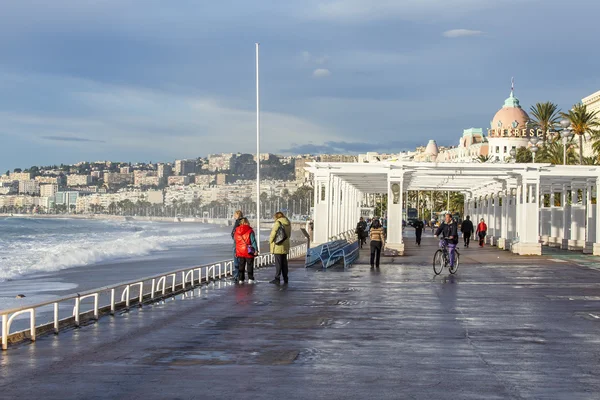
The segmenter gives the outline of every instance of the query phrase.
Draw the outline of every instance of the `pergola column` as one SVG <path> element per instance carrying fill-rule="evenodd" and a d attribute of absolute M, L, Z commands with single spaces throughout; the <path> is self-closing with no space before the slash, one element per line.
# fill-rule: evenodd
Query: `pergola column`
<path fill-rule="evenodd" d="M 501 236 L 502 222 L 502 211 L 505 206 L 503 200 L 501 206 L 500 203 L 501 197 L 499 193 L 495 193 L 494 198 L 494 211 L 493 215 L 494 229 L 494 236 L 492 245 L 497 245 L 498 240 Z"/>
<path fill-rule="evenodd" d="M 526 180 L 525 176 L 520 185 L 520 192 L 521 196 L 517 196 L 518 226 L 518 243 L 513 247 L 512 251 L 521 255 L 541 255 L 541 245 L 539 242 L 539 197 L 540 189 L 539 178 L 534 179 L 530 178 Z"/>
<path fill-rule="evenodd" d="M 495 229 L 494 220 L 494 209 L 495 205 L 494 201 L 493 194 L 489 194 L 487 198 L 487 205 L 486 222 L 488 229 L 486 238 L 488 242 L 488 244 L 493 245 L 493 238 Z"/>
<path fill-rule="evenodd" d="M 313 207 L 314 216 L 313 217 L 313 236 L 312 241 L 314 245 L 322 244 L 328 241 L 329 237 L 329 226 L 330 198 L 331 187 L 329 175 L 321 176 L 316 175 L 315 178 L 315 185 Z"/>
<path fill-rule="evenodd" d="M 586 197 L 585 188 L 581 187 L 582 193 L 582 201 L 579 203 L 579 192 L 580 188 L 578 186 L 572 188 L 571 193 L 572 204 L 571 205 L 571 236 L 568 245 L 568 250 L 582 250 L 585 246 L 586 211 L 585 206 Z"/>
<path fill-rule="evenodd" d="M 600 192 L 600 177 L 597 178 L 595 183 L 596 189 L 596 194 L 595 215 L 596 215 L 595 222 L 595 241 L 593 245 L 593 255 L 600 256 L 600 198 L 599 199 Z"/>
<path fill-rule="evenodd" d="M 597 195 L 597 189 L 595 186 L 595 182 L 591 181 L 587 181 L 586 212 L 586 241 L 585 246 L 583 252 L 587 254 L 593 254 L 593 245 L 596 241 L 596 231 L 595 227 L 596 221 L 596 207 L 592 202 L 594 195 L 594 189 L 596 189 L 596 197 Z"/>
<path fill-rule="evenodd" d="M 548 245 L 551 247 L 556 247 L 558 242 L 560 248 L 560 220 L 561 220 L 560 216 L 561 210 L 556 205 L 556 191 L 554 187 L 552 187 L 550 197 L 550 235 L 548 241 Z"/>
<path fill-rule="evenodd" d="M 509 189 L 506 189 L 501 193 L 502 203 L 500 218 L 501 219 L 500 226 L 500 235 L 497 244 L 498 248 L 503 250 L 507 250 L 510 242 L 508 238 L 508 220 L 509 214 L 510 202 L 508 194 Z"/>
<path fill-rule="evenodd" d="M 562 195 L 561 202 L 563 210 L 563 219 L 561 249 L 568 249 L 568 243 L 570 239 L 571 223 L 571 207 L 568 203 L 568 193 L 571 189 L 567 185 L 563 185 Z"/>
<path fill-rule="evenodd" d="M 388 192 L 388 208 L 387 212 L 388 216 L 387 223 L 387 233 L 386 248 L 397 251 L 399 255 L 404 255 L 404 248 L 402 226 L 402 209 L 404 193 L 404 171 L 399 169 L 393 169 L 388 172 L 387 182 Z"/>

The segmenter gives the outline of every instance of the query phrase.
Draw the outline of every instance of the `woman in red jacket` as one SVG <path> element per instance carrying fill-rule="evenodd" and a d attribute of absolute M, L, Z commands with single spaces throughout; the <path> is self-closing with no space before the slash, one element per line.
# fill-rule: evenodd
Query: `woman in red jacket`
<path fill-rule="evenodd" d="M 256 242 L 255 234 L 253 230 L 250 226 L 249 222 L 245 217 L 239 220 L 239 225 L 234 232 L 234 238 L 236 253 L 236 257 L 239 263 L 239 274 L 236 283 L 242 284 L 245 279 L 245 272 L 247 267 L 248 275 L 248 283 L 254 283 L 254 258 L 258 253 L 258 246 Z"/>
<path fill-rule="evenodd" d="M 480 222 L 477 226 L 476 234 L 478 235 L 479 239 L 479 246 L 482 247 L 484 246 L 484 242 L 487 231 L 487 226 L 485 223 L 483 218 L 481 218 Z"/>

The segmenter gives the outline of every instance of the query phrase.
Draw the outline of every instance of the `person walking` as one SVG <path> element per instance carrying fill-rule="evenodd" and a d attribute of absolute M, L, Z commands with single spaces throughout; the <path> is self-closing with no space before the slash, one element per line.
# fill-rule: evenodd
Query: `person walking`
<path fill-rule="evenodd" d="M 375 268 L 379 268 L 380 260 L 381 253 L 385 246 L 385 240 L 384 231 L 382 226 L 378 219 L 375 219 L 372 223 L 370 231 L 370 252 L 371 250 L 370 261 L 371 269 Z"/>
<path fill-rule="evenodd" d="M 360 243 L 360 248 L 362 248 L 364 243 L 366 243 L 366 235 L 367 225 L 363 217 L 360 217 L 359 221 L 356 228 L 355 232 L 357 235 L 357 239 Z"/>
<path fill-rule="evenodd" d="M 487 226 L 485 223 L 483 218 L 482 217 L 477 227 L 476 234 L 479 238 L 479 246 L 484 248 L 484 244 L 487 231 Z"/>
<path fill-rule="evenodd" d="M 416 243 L 420 247 L 422 234 L 424 227 L 424 225 L 422 221 L 421 220 L 417 220 L 413 223 L 414 229 L 415 227 Z"/>
<path fill-rule="evenodd" d="M 240 210 L 236 210 L 233 217 L 234 219 L 233 229 L 232 230 L 231 235 L 233 242 L 233 268 L 234 266 L 232 281 L 237 282 L 239 278 L 239 263 L 238 259 L 236 255 L 236 243 L 234 237 L 235 232 L 239 225 L 240 221 L 243 217 L 243 212 Z"/>
<path fill-rule="evenodd" d="M 454 268 L 455 252 L 456 246 L 458 243 L 458 229 L 456 221 L 453 220 L 451 212 L 450 213 L 445 214 L 445 221 L 440 224 L 435 233 L 435 236 L 442 234 L 442 240 L 446 240 L 450 258 L 450 268 Z"/>
<path fill-rule="evenodd" d="M 467 248 L 469 247 L 470 239 L 474 229 L 472 221 L 470 220 L 470 216 L 467 215 L 465 220 L 462 222 L 461 227 L 461 231 L 463 235 L 464 243 L 464 247 Z"/>
<path fill-rule="evenodd" d="M 241 284 L 245 282 L 245 272 L 248 271 L 248 283 L 252 284 L 255 282 L 254 275 L 254 259 L 258 254 L 258 247 L 254 231 L 251 227 L 247 218 L 241 218 L 239 224 L 234 233 L 234 239 L 236 246 L 236 257 L 238 260 L 239 269 L 238 274 L 238 280 L 235 282 Z"/>
<path fill-rule="evenodd" d="M 289 252 L 290 246 L 291 226 L 290 222 L 283 213 L 279 211 L 274 216 L 275 221 L 272 228 L 269 239 L 271 253 L 275 256 L 276 273 L 275 278 L 269 283 L 280 285 L 282 275 L 284 284 L 288 284 L 288 264 L 287 255 Z M 275 242 L 277 235 L 277 231 L 281 226 L 285 232 L 285 239 L 279 243 Z"/>

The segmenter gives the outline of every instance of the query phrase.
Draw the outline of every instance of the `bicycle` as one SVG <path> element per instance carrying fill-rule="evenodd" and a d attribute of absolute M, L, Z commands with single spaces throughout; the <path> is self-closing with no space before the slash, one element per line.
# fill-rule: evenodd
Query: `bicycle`
<path fill-rule="evenodd" d="M 448 267 L 450 274 L 454 274 L 457 272 L 459 265 L 459 261 L 460 255 L 457 248 L 455 248 L 454 253 L 454 266 L 449 268 L 450 260 L 450 255 L 448 249 L 448 238 L 441 238 L 441 248 L 437 250 L 434 254 L 433 261 L 433 269 L 435 274 L 438 275 L 442 272 L 443 268 Z"/>

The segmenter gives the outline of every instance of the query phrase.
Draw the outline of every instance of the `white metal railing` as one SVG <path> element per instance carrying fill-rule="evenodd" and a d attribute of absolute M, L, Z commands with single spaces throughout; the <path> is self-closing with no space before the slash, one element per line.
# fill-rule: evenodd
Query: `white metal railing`
<path fill-rule="evenodd" d="M 49 301 L 6 310 L 0 310 L 0 314 L 2 318 L 2 350 L 7 350 L 9 337 L 17 334 L 25 338 L 28 333 L 31 340 L 35 342 L 37 331 L 44 326 L 44 332 L 51 331 L 58 335 L 61 324 L 67 326 L 80 326 L 82 315 L 93 314 L 85 319 L 98 320 L 102 311 L 107 311 L 113 316 L 117 307 L 129 309 L 132 301 L 137 301 L 137 305 L 141 307 L 144 302 L 150 302 L 158 298 L 170 297 L 205 283 L 233 275 L 233 260 L 228 260 L 215 263 L 178 270 L 143 278 L 129 282 L 125 282 L 59 298 Z M 36 325 L 36 312 L 39 308 L 53 306 L 53 319 L 51 323 Z M 16 317 L 29 313 L 30 328 L 10 334 L 10 328 Z M 259 254 L 255 259 L 255 268 L 274 264 L 274 254 Z M 290 248 L 288 258 L 297 258 L 305 255 L 308 245 L 304 243 Z M 73 314 L 60 320 L 59 305 L 65 303 L 73 303 Z M 93 306 L 90 310 L 82 311 L 82 302 L 87 299 L 93 299 Z M 109 304 L 100 305 L 101 295 L 108 297 Z M 117 292 L 121 290 L 120 303 L 115 301 Z M 150 287 L 150 292 L 144 292 L 145 287 Z"/>

